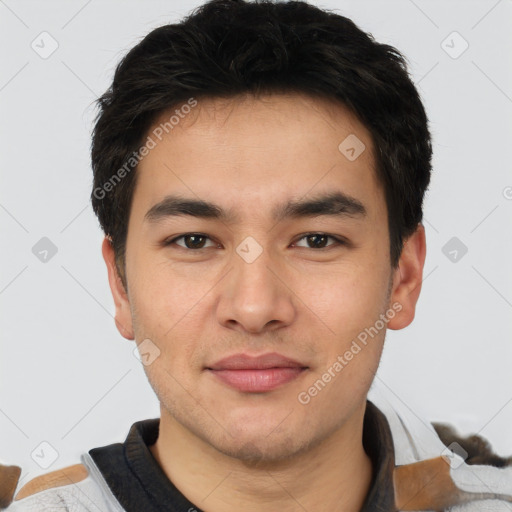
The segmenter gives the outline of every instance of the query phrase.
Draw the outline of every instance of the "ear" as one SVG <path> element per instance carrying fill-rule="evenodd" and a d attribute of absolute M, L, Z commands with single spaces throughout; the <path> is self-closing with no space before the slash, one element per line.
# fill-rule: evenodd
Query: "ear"
<path fill-rule="evenodd" d="M 390 301 L 391 304 L 397 303 L 401 305 L 402 309 L 393 318 L 389 320 L 387 325 L 389 329 L 399 330 L 409 325 L 414 320 L 416 304 L 420 294 L 423 276 L 423 270 L 426 254 L 426 243 L 424 226 L 420 223 L 416 230 L 404 243 L 398 266 L 394 271 L 392 291 Z"/>
<path fill-rule="evenodd" d="M 129 340 L 134 340 L 134 336 L 133 329 L 131 311 L 128 296 L 124 288 L 115 263 L 115 254 L 111 243 L 108 237 L 105 237 L 102 244 L 102 254 L 107 267 L 109 283 L 116 309 L 115 318 L 115 323 L 118 330 L 123 337 Z"/>

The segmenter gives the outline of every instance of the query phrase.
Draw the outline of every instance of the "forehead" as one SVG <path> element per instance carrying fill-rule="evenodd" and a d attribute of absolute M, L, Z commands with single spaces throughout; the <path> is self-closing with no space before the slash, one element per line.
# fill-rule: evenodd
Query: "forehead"
<path fill-rule="evenodd" d="M 248 95 L 231 98 L 197 99 L 194 107 L 181 108 L 195 103 L 184 102 L 161 114 L 147 133 L 153 147 L 139 163 L 137 184 L 134 196 L 134 207 L 141 206 L 147 210 L 168 194 L 200 198 L 218 204 L 223 203 L 228 208 L 255 212 L 253 200 L 269 207 L 274 213 L 277 204 L 281 204 L 283 198 L 294 199 L 322 192 L 339 191 L 375 204 L 383 200 L 383 194 L 375 173 L 374 149 L 370 133 L 351 111 L 341 103 L 302 94 L 271 94 L 258 98 Z"/>

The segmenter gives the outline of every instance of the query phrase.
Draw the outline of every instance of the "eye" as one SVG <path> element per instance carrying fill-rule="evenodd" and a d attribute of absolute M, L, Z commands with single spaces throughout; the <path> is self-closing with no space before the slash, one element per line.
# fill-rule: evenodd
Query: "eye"
<path fill-rule="evenodd" d="M 339 238 L 323 233 L 309 233 L 302 236 L 298 241 L 305 240 L 307 244 L 312 244 L 312 247 L 308 245 L 307 248 L 322 249 L 330 247 L 333 245 L 346 245 L 345 241 Z M 328 238 L 334 240 L 334 244 L 327 245 Z"/>
<path fill-rule="evenodd" d="M 186 249 L 190 249 L 194 250 L 206 248 L 205 243 L 208 239 L 212 243 L 212 247 L 216 245 L 209 239 L 209 237 L 200 233 L 188 233 L 172 239 L 165 241 L 163 245 L 167 246 L 175 244 Z M 178 243 L 179 240 L 183 240 L 183 243 Z"/>
<path fill-rule="evenodd" d="M 307 233 L 300 238 L 293 244 L 296 246 L 320 250 L 321 249 L 327 249 L 332 246 L 336 246 L 347 245 L 347 242 L 340 238 L 323 233 Z M 214 242 L 206 235 L 199 233 L 188 233 L 163 242 L 164 247 L 165 246 L 177 245 L 185 249 L 194 250 L 204 249 L 210 247 L 214 247 L 218 245 Z M 298 245 L 303 239 L 307 245 Z M 329 244 L 327 243 L 330 238 L 334 242 Z M 206 245 L 209 240 L 210 246 Z"/>

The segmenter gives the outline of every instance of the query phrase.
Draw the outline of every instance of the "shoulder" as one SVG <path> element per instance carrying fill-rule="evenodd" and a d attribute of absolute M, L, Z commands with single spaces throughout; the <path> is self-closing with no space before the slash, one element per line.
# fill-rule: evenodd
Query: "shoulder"
<path fill-rule="evenodd" d="M 21 486 L 7 510 L 10 512 L 21 512 L 45 510 L 57 510 L 68 511 L 72 510 L 76 512 L 90 510 L 81 501 L 79 495 L 84 493 L 83 485 L 90 481 L 88 470 L 83 464 L 76 464 L 37 476 Z"/>
<path fill-rule="evenodd" d="M 44 474 L 34 478 L 21 487 L 15 496 L 14 501 L 18 501 L 46 490 L 78 483 L 87 478 L 88 476 L 88 471 L 84 464 L 77 464 L 65 467 L 49 473 Z"/>
<path fill-rule="evenodd" d="M 490 512 L 503 512 L 512 510 L 512 457 L 503 457 L 494 453 L 488 440 L 477 434 L 466 436 L 460 435 L 453 426 L 445 423 L 431 423 L 441 444 L 441 448 L 412 463 L 395 466 L 394 481 L 396 504 L 399 510 L 450 510 L 454 512 L 479 512 L 483 510 Z M 414 432 L 411 433 L 412 442 L 414 442 Z M 421 435 L 416 438 L 421 443 Z"/>
<path fill-rule="evenodd" d="M 512 457 L 497 455 L 492 449 L 490 444 L 485 438 L 478 435 L 462 436 L 450 424 L 430 422 L 418 404 L 414 404 L 414 411 L 398 399 L 378 385 L 374 388 L 370 398 L 386 417 L 390 429 L 394 447 L 395 465 L 392 477 L 397 510 L 471 512 L 491 512 L 512 511 Z"/>
<path fill-rule="evenodd" d="M 9 499 L 0 508 L 7 507 L 8 512 L 22 512 L 48 510 L 58 510 L 64 512 L 90 512 L 94 511 L 111 512 L 121 512 L 125 510 L 112 493 L 101 473 L 88 453 L 83 453 L 80 459 L 80 463 L 64 467 L 57 470 L 40 475 L 21 485 L 17 482 L 19 474 L 17 476 Z"/>

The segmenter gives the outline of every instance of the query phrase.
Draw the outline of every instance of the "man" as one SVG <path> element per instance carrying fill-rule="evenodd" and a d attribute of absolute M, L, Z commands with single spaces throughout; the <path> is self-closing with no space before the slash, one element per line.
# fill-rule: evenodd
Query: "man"
<path fill-rule="evenodd" d="M 430 178 L 432 150 L 425 111 L 398 50 L 376 42 L 347 19 L 301 2 L 245 2 L 241 0 L 213 0 L 179 24 L 159 27 L 128 53 L 117 68 L 112 86 L 99 100 L 100 110 L 93 134 L 93 208 L 106 235 L 102 248 L 116 309 L 116 326 L 123 337 L 137 342 L 146 374 L 161 404 L 161 417 L 134 423 L 125 442 L 91 449 L 79 464 L 36 478 L 17 491 L 11 510 L 156 510 L 223 512 L 298 511 L 512 510 L 512 468 L 470 463 L 465 448 L 442 430 L 447 449 L 433 427 L 394 407 L 376 391 L 368 398 L 382 352 L 386 329 L 402 329 L 412 322 L 421 287 L 426 248 L 421 206 Z"/>

